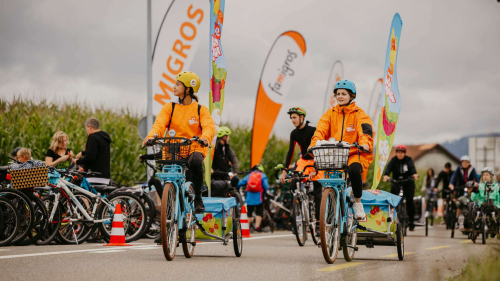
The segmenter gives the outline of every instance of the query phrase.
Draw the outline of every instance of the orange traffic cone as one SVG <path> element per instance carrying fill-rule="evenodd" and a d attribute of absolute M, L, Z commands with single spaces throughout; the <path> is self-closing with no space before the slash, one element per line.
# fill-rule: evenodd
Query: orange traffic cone
<path fill-rule="evenodd" d="M 253 237 L 250 235 L 249 224 L 247 214 L 246 205 L 243 205 L 242 208 L 240 221 L 241 225 L 242 235 L 244 237 Z"/>
<path fill-rule="evenodd" d="M 126 244 L 125 235 L 124 231 L 123 218 L 120 204 L 117 204 L 116 206 L 112 224 L 112 230 L 110 238 L 110 242 L 103 246 L 131 246 L 133 245 Z"/>

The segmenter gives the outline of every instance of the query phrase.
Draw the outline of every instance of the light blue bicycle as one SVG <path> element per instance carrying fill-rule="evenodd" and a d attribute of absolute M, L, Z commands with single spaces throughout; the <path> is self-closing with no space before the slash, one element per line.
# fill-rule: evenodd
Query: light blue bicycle
<path fill-rule="evenodd" d="M 365 150 L 357 143 L 349 144 L 340 142 L 335 144 L 325 144 L 318 146 L 312 148 L 316 170 L 325 170 L 324 179 L 317 180 L 322 184 L 323 189 L 320 213 L 320 228 L 321 246 L 324 257 L 327 263 L 331 264 L 335 262 L 339 249 L 343 250 L 345 260 L 351 262 L 357 249 L 357 240 L 358 222 L 354 217 L 354 197 L 352 193 L 352 189 L 348 184 L 347 173 L 348 175 L 348 160 L 351 146 L 357 148 L 359 152 Z"/>
<path fill-rule="evenodd" d="M 241 226 L 238 218 L 233 215 L 232 226 L 232 231 L 225 235 L 223 234 L 226 229 L 226 220 L 222 219 L 222 229 L 221 236 L 214 235 L 206 232 L 194 214 L 194 189 L 192 183 L 186 180 L 186 171 L 192 142 L 194 141 L 203 144 L 196 136 L 191 139 L 177 137 L 163 138 L 157 138 L 149 140 L 147 145 L 153 147 L 156 164 L 163 165 L 161 172 L 155 174 L 162 182 L 164 186 L 161 204 L 161 238 L 163 251 L 166 259 L 170 261 L 174 259 L 177 247 L 180 241 L 185 257 L 189 258 L 193 255 L 196 244 L 195 239 L 195 233 L 197 228 L 206 236 L 214 238 L 222 241 L 226 246 L 232 238 L 236 257 L 241 256 L 242 250 L 242 239 Z M 233 198 L 234 204 L 231 212 L 235 215 L 235 211 L 236 204 Z"/>

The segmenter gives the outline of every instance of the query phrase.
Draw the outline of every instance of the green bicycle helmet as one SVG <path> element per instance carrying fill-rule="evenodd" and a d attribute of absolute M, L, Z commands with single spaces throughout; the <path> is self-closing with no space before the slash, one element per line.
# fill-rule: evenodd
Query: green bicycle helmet
<path fill-rule="evenodd" d="M 262 172 L 264 172 L 264 168 L 263 165 L 259 164 L 255 165 L 254 165 L 251 170 L 253 171 L 258 170 Z"/>
<path fill-rule="evenodd" d="M 227 127 L 225 126 L 221 126 L 221 128 L 220 126 L 217 134 L 217 137 L 220 138 L 224 136 L 229 135 L 231 134 L 231 130 Z"/>
<path fill-rule="evenodd" d="M 306 110 L 301 107 L 293 107 L 291 108 L 290 108 L 288 112 L 287 113 L 287 114 L 291 114 L 295 113 L 299 115 L 303 115 L 305 118 L 306 114 Z"/>

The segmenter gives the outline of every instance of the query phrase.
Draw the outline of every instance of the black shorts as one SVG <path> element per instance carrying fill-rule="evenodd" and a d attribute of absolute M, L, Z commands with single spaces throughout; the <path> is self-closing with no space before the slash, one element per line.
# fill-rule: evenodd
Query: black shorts
<path fill-rule="evenodd" d="M 248 213 L 247 213 L 249 217 L 252 217 L 253 215 L 254 209 L 257 216 L 259 216 L 263 217 L 263 205 L 261 202 L 261 204 L 253 206 L 247 206 L 248 208 Z"/>

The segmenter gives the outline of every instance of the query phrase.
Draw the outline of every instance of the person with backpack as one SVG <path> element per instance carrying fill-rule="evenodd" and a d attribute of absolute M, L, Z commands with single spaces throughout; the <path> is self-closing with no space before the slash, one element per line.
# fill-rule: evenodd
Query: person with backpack
<path fill-rule="evenodd" d="M 248 216 L 253 218 L 253 214 L 254 210 L 256 214 L 255 223 L 255 229 L 258 233 L 262 231 L 260 227 L 264 213 L 263 199 L 264 193 L 269 189 L 268 178 L 264 171 L 263 165 L 259 164 L 252 167 L 252 172 L 243 178 L 238 184 L 238 188 L 245 185 L 247 186 L 246 195 L 246 203 L 248 210 Z"/>

